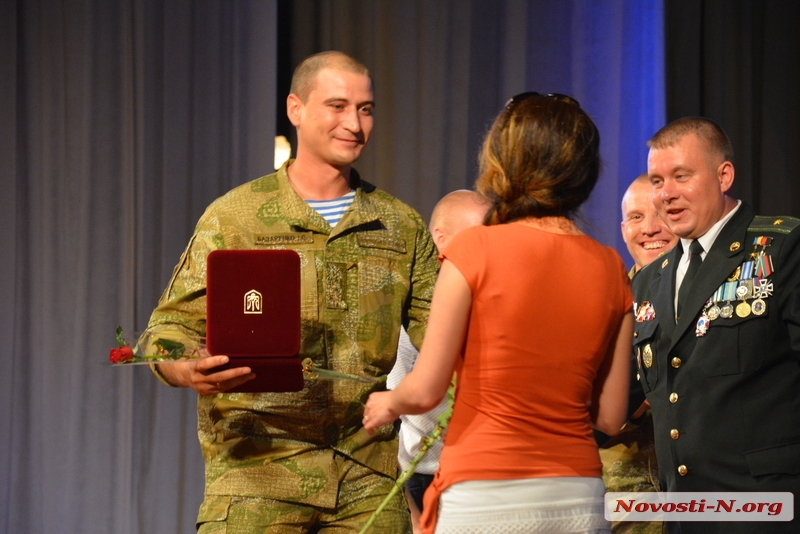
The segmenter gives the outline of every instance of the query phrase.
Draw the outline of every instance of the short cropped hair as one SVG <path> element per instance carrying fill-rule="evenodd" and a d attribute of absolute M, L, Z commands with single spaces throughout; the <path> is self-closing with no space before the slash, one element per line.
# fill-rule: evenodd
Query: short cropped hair
<path fill-rule="evenodd" d="M 722 161 L 728 161 L 734 164 L 734 151 L 730 140 L 725 132 L 716 122 L 704 117 L 684 117 L 668 124 L 659 130 L 647 143 L 647 147 L 658 149 L 674 146 L 687 134 L 694 133 L 706 144 L 708 149 L 720 157 Z"/>
<path fill-rule="evenodd" d="M 599 133 L 591 118 L 581 109 L 577 101 L 562 95 L 545 96 L 534 93 L 528 93 L 511 100 L 495 120 L 485 139 L 480 157 L 480 174 L 475 188 L 492 203 L 485 220 L 486 224 L 500 224 L 528 217 L 567 216 L 587 200 L 597 182 L 600 168 Z"/>
<path fill-rule="evenodd" d="M 339 51 L 326 51 L 309 56 L 296 67 L 291 82 L 290 93 L 295 94 L 305 104 L 316 82 L 317 74 L 325 68 L 337 69 L 368 76 L 372 82 L 368 69 L 361 63 L 353 58 Z"/>

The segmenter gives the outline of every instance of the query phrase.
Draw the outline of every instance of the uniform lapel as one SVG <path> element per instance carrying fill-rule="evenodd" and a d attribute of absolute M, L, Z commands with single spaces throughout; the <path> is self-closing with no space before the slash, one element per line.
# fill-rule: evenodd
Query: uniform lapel
<path fill-rule="evenodd" d="M 653 299 L 652 303 L 656 312 L 656 319 L 658 320 L 663 332 L 667 337 L 671 338 L 675 329 L 674 290 L 674 285 L 675 273 L 681 254 L 680 246 L 678 246 L 661 258 L 656 259 L 655 262 L 660 262 L 659 273 L 651 283 L 650 294 Z"/>
<path fill-rule="evenodd" d="M 693 334 L 697 318 L 707 301 L 718 288 L 744 260 L 745 250 L 744 240 L 747 228 L 754 216 L 752 209 L 743 203 L 731 219 L 723 228 L 717 237 L 697 273 L 694 280 L 687 301 L 681 306 L 684 311 L 677 324 L 673 335 L 671 349 L 688 330 Z"/>

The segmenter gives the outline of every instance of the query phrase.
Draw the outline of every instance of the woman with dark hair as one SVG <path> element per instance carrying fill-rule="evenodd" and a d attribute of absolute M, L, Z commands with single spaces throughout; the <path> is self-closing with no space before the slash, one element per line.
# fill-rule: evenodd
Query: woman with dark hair
<path fill-rule="evenodd" d="M 442 259 L 423 348 L 414 369 L 394 390 L 370 395 L 363 420 L 368 431 L 394 421 L 400 414 L 425 412 L 444 396 L 454 370 L 457 376 L 456 399 L 436 477 L 425 496 L 425 510 L 422 520 L 425 531 L 439 533 L 590 533 L 611 532 L 603 513 L 603 486 L 600 460 L 591 428 L 616 435 L 626 416 L 633 321 L 628 277 L 619 254 L 582 233 L 570 217 L 589 197 L 599 174 L 599 135 L 592 121 L 575 100 L 567 96 L 526 93 L 513 98 L 495 120 L 483 146 L 477 190 L 491 202 L 485 226 L 465 230 L 453 239 Z"/>

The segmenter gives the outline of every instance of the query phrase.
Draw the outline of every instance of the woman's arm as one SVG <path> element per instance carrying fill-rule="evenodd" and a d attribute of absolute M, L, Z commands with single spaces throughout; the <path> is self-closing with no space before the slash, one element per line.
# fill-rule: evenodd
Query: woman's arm
<path fill-rule="evenodd" d="M 413 369 L 394 390 L 371 394 L 366 404 L 364 414 L 364 427 L 370 434 L 376 428 L 393 422 L 402 414 L 417 414 L 426 412 L 436 406 L 444 396 L 451 381 L 457 359 L 462 349 L 467 329 L 472 300 L 472 293 L 463 275 L 451 262 L 445 259 L 436 283 L 423 345 Z"/>
<path fill-rule="evenodd" d="M 594 385 L 592 404 L 590 408 L 591 421 L 594 428 L 610 436 L 618 434 L 626 420 L 630 381 L 630 368 L 633 333 L 633 313 L 628 311 L 622 319 L 613 348 L 605 359 L 598 372 Z"/>

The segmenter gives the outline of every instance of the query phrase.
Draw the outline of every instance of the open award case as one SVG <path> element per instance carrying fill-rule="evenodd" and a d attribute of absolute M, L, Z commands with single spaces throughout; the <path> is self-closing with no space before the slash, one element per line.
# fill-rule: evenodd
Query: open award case
<path fill-rule="evenodd" d="M 227 392 L 289 392 L 302 390 L 304 386 L 303 369 L 298 353 L 300 348 L 300 262 L 298 254 L 291 250 L 214 250 L 207 257 L 206 332 L 206 344 L 208 352 L 213 355 L 227 355 L 230 360 L 223 368 L 248 366 L 257 377 Z"/>

